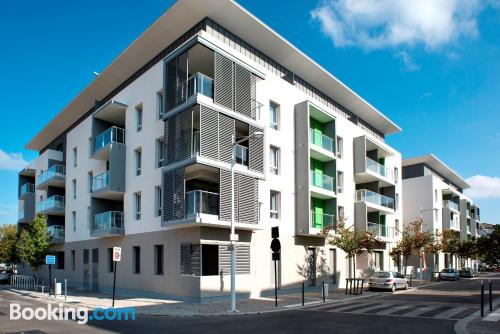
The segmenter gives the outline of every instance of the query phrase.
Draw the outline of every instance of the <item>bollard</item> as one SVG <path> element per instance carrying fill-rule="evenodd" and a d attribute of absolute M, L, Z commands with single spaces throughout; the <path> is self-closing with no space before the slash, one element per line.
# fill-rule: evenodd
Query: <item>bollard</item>
<path fill-rule="evenodd" d="M 489 309 L 491 313 L 493 311 L 492 302 L 492 283 L 490 279 L 489 282 Z"/>
<path fill-rule="evenodd" d="M 360 292 L 361 296 L 363 293 L 364 279 L 361 281 L 361 294 Z"/>
<path fill-rule="evenodd" d="M 323 301 L 325 304 L 326 300 L 325 287 L 325 285 L 324 280 L 322 283 L 322 289 Z"/>
<path fill-rule="evenodd" d="M 305 294 L 305 284 L 306 283 L 302 282 L 302 306 L 304 306 L 305 302 L 304 304 Z"/>
<path fill-rule="evenodd" d="M 410 287 L 412 287 L 412 274 L 410 274 Z"/>
<path fill-rule="evenodd" d="M 57 280 L 58 279 L 54 278 L 54 299 L 57 299 L 56 288 Z"/>
<path fill-rule="evenodd" d="M 481 282 L 481 317 L 485 316 L 484 315 L 484 284 L 482 280 Z"/>
<path fill-rule="evenodd" d="M 64 293 L 65 293 L 64 300 L 67 301 L 67 280 L 65 277 L 64 284 L 65 282 L 65 286 Z"/>
<path fill-rule="evenodd" d="M 346 277 L 346 282 L 345 293 L 347 296 L 348 286 L 348 280 Z"/>

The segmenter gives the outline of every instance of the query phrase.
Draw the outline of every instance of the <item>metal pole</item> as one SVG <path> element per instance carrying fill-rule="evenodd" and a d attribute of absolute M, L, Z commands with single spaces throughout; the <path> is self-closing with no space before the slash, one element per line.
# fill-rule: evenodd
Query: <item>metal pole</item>
<path fill-rule="evenodd" d="M 49 264 L 49 299 L 51 295 L 51 264 Z"/>
<path fill-rule="evenodd" d="M 117 261 L 114 261 L 114 270 L 113 287 L 112 302 L 112 306 L 114 309 L 115 301 L 115 296 L 116 280 L 116 271 Z"/>
<path fill-rule="evenodd" d="M 232 135 L 232 144 L 231 148 L 232 152 L 231 167 L 231 229 L 230 240 L 231 270 L 231 301 L 230 312 L 236 312 L 236 293 L 235 289 L 236 263 L 236 258 L 234 241 L 233 240 L 235 232 L 234 223 L 234 209 L 235 204 L 234 197 L 234 175 L 235 153 L 235 137 L 236 136 Z"/>
<path fill-rule="evenodd" d="M 490 279 L 489 282 L 489 309 L 491 313 L 493 311 L 492 302 L 492 283 Z"/>
<path fill-rule="evenodd" d="M 64 281 L 65 285 L 65 298 L 64 296 L 66 302 L 67 300 L 67 280 L 66 277 Z"/>
<path fill-rule="evenodd" d="M 485 316 L 484 315 L 484 284 L 482 280 L 481 282 L 481 317 Z"/>
<path fill-rule="evenodd" d="M 275 278 L 275 307 L 278 307 L 277 292 L 277 262 L 278 261 L 274 260 L 274 264 Z"/>
<path fill-rule="evenodd" d="M 325 304 L 326 300 L 325 289 L 325 284 L 323 280 L 322 285 L 322 289 L 323 301 Z"/>
<path fill-rule="evenodd" d="M 56 289 L 57 283 L 57 278 L 54 278 L 54 298 L 57 299 L 57 293 Z"/>
<path fill-rule="evenodd" d="M 304 306 L 305 302 L 304 304 L 305 294 L 305 284 L 306 283 L 302 282 L 302 306 Z"/>

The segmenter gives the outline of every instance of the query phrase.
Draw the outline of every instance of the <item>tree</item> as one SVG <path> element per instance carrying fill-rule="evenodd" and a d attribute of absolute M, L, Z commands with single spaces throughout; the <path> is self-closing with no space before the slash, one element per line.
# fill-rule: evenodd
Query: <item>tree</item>
<path fill-rule="evenodd" d="M 38 280 L 39 267 L 45 263 L 45 257 L 49 252 L 49 248 L 52 238 L 47 230 L 46 215 L 37 215 L 33 222 L 25 229 L 21 232 L 18 245 L 19 257 L 22 262 L 29 264 L 36 275 Z"/>
<path fill-rule="evenodd" d="M 476 243 L 477 255 L 481 261 L 489 265 L 500 265 L 500 225 L 494 225 L 493 231 L 491 233 L 481 237 L 477 239 Z"/>
<path fill-rule="evenodd" d="M 437 234 L 431 234 L 430 237 L 429 243 L 426 245 L 425 250 L 428 254 L 429 253 L 433 254 L 434 260 L 434 271 L 436 271 L 439 269 L 437 268 L 438 262 L 437 257 L 439 253 L 442 249 L 441 240 L 442 234 L 438 232 L 435 233 Z"/>
<path fill-rule="evenodd" d="M 423 252 L 426 246 L 430 243 L 431 239 L 431 233 L 422 231 L 423 222 L 422 217 L 414 221 L 409 224 L 410 231 L 412 235 L 413 241 L 413 253 L 418 256 L 422 258 L 422 264 L 423 262 L 423 256 L 424 256 Z M 421 271 L 424 268 L 420 268 Z"/>
<path fill-rule="evenodd" d="M 13 267 L 19 262 L 19 259 L 17 249 L 18 236 L 17 229 L 16 225 L 9 224 L 11 225 L 4 225 L 0 226 L 0 263 L 4 263 Z"/>
<path fill-rule="evenodd" d="M 460 242 L 460 240 L 456 235 L 454 231 L 450 230 L 445 230 L 442 232 L 441 243 L 441 248 L 444 253 L 446 253 L 450 254 L 452 264 L 452 268 L 456 268 L 456 262 L 454 266 L 453 262 L 452 257 L 457 255 Z"/>
<path fill-rule="evenodd" d="M 393 259 L 397 259 L 398 257 L 403 256 L 404 260 L 404 274 L 406 274 L 408 263 L 408 259 L 413 253 L 414 248 L 413 238 L 409 232 L 408 228 L 405 228 L 402 233 L 402 237 L 401 238 L 393 249 L 388 253 Z"/>
<path fill-rule="evenodd" d="M 476 242 L 472 240 L 462 240 L 458 243 L 457 250 L 457 254 L 458 256 L 461 260 L 461 262 L 467 261 L 472 258 L 476 257 Z"/>

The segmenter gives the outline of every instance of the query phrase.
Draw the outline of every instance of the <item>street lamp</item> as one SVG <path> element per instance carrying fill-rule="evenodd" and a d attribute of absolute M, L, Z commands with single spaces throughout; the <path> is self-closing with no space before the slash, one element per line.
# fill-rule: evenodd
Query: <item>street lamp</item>
<path fill-rule="evenodd" d="M 420 218 L 421 222 L 420 227 L 420 233 L 422 233 L 423 223 L 423 212 L 432 211 L 436 211 L 440 210 L 438 208 L 422 209 L 422 206 L 420 209 Z M 419 267 L 420 271 L 419 274 L 420 280 L 423 280 L 423 274 L 422 270 L 423 260 L 423 248 L 420 249 L 419 263 Z M 434 221 L 434 216 L 432 218 Z"/>
<path fill-rule="evenodd" d="M 237 141 L 235 135 L 232 135 L 231 146 L 232 153 L 231 164 L 231 221 L 230 244 L 231 266 L 231 303 L 230 312 L 236 312 L 236 289 L 235 285 L 236 275 L 236 255 L 234 242 L 238 240 L 238 235 L 235 233 L 234 220 L 234 167 L 236 162 L 235 151 L 237 145 L 248 140 L 252 138 L 263 138 L 263 132 L 255 132 L 248 136 L 240 137 Z"/>

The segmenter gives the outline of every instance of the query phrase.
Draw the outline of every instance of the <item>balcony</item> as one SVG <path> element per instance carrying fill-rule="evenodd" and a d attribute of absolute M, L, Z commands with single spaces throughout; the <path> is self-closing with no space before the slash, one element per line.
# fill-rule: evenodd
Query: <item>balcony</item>
<path fill-rule="evenodd" d="M 20 193 L 20 197 L 21 199 L 25 197 L 27 195 L 34 194 L 35 192 L 35 186 L 34 184 L 26 183 L 21 186 Z"/>
<path fill-rule="evenodd" d="M 124 185 L 124 181 L 122 178 L 116 177 L 116 174 L 112 174 L 109 170 L 103 173 L 92 178 L 92 184 L 91 193 L 92 197 L 97 198 L 107 199 L 114 200 L 121 200 L 125 189 Z"/>
<path fill-rule="evenodd" d="M 248 166 L 249 163 L 247 162 L 249 161 L 248 154 L 248 148 L 244 146 L 238 145 L 236 145 L 235 148 L 235 160 L 236 164 L 245 165 L 243 166 Z"/>
<path fill-rule="evenodd" d="M 52 243 L 63 243 L 65 240 L 65 228 L 64 226 L 56 225 L 51 225 L 53 226 L 48 226 L 47 230 L 52 239 Z"/>
<path fill-rule="evenodd" d="M 458 213 L 459 211 L 459 206 L 458 204 L 454 202 L 449 200 L 445 200 L 444 202 L 443 200 L 443 207 L 448 208 Z"/>
<path fill-rule="evenodd" d="M 213 79 L 201 73 L 197 72 L 189 77 L 187 80 L 177 86 L 177 100 L 179 105 L 185 102 L 192 96 L 199 94 L 206 96 L 213 99 Z"/>
<path fill-rule="evenodd" d="M 356 191 L 356 196 L 355 198 L 356 202 L 364 202 L 368 205 L 374 205 L 378 208 L 383 209 L 389 209 L 389 212 L 393 212 L 394 208 L 394 199 L 365 189 L 361 189 Z"/>
<path fill-rule="evenodd" d="M 49 215 L 58 215 L 63 216 L 65 212 L 65 196 L 55 195 L 37 203 L 37 213 L 39 213 Z"/>
<path fill-rule="evenodd" d="M 376 161 L 366 157 L 365 160 L 365 164 L 366 170 L 374 173 L 378 176 L 387 179 L 392 183 L 394 182 L 394 177 L 393 170 L 390 169 L 381 164 Z"/>
<path fill-rule="evenodd" d="M 449 222 L 450 228 L 450 229 L 458 231 L 460 231 L 460 229 L 459 222 L 456 220 L 451 219 Z"/>
<path fill-rule="evenodd" d="M 185 193 L 185 212 L 186 218 L 195 218 L 201 215 L 219 215 L 219 195 L 220 194 L 201 190 L 194 190 Z"/>
<path fill-rule="evenodd" d="M 93 141 L 93 149 L 92 158 L 100 160 L 109 160 L 109 154 L 112 144 L 116 143 L 119 144 L 125 144 L 125 129 L 114 126 L 109 128 L 95 137 Z"/>
<path fill-rule="evenodd" d="M 40 173 L 37 179 L 38 183 L 37 188 L 41 189 L 45 189 L 49 186 L 58 187 L 65 187 L 65 165 L 55 164 L 50 167 L 46 170 Z"/>
<path fill-rule="evenodd" d="M 110 211 L 101 213 L 95 215 L 94 218 L 91 231 L 90 233 L 92 237 L 102 237 L 117 236 L 124 235 L 124 217 L 123 212 L 115 211 Z"/>
<path fill-rule="evenodd" d="M 334 215 L 317 212 L 311 211 L 311 227 L 314 228 L 323 229 L 329 227 L 333 228 L 334 230 L 336 227 L 336 216 Z"/>
<path fill-rule="evenodd" d="M 336 183 L 334 178 L 328 175 L 314 171 L 310 171 L 310 177 L 311 193 L 317 198 L 326 199 L 334 197 L 336 194 Z"/>
<path fill-rule="evenodd" d="M 371 233 L 377 238 L 382 239 L 393 240 L 395 236 L 395 230 L 393 227 L 389 227 L 385 225 L 381 224 L 368 222 L 367 225 L 367 231 Z"/>
<path fill-rule="evenodd" d="M 318 160 L 323 161 L 330 161 L 336 158 L 335 150 L 335 140 L 328 136 L 320 132 L 313 129 L 309 129 L 310 140 L 311 146 L 311 157 Z"/>

